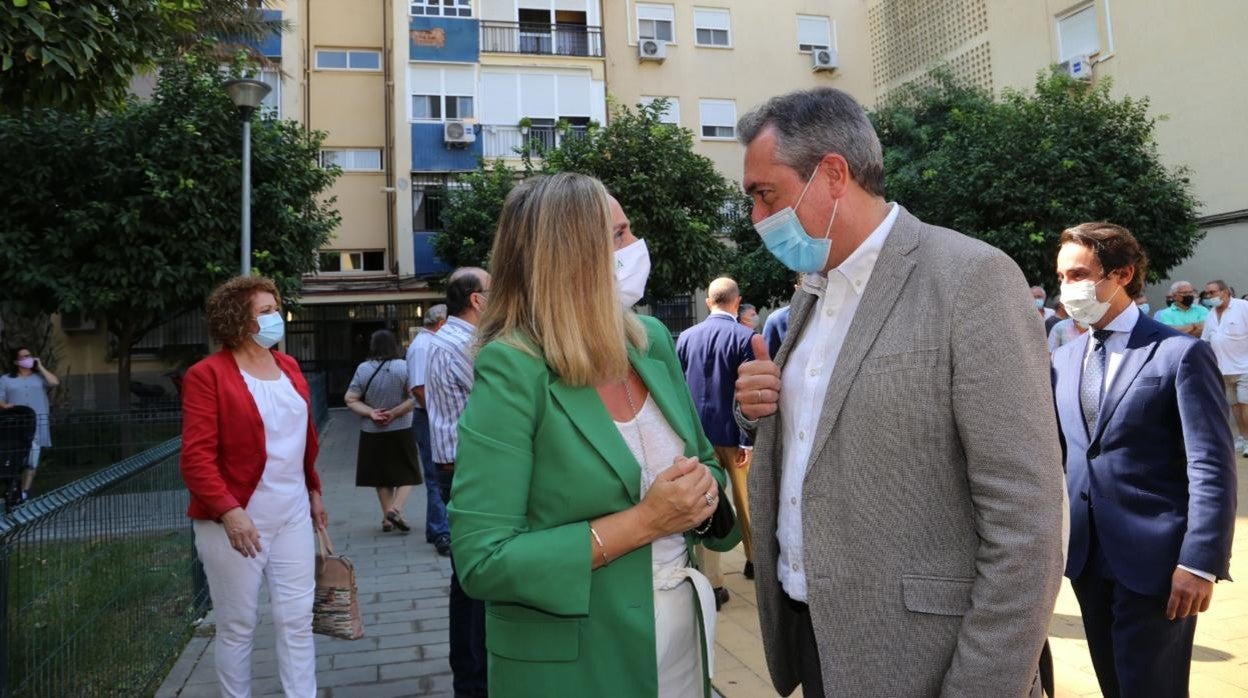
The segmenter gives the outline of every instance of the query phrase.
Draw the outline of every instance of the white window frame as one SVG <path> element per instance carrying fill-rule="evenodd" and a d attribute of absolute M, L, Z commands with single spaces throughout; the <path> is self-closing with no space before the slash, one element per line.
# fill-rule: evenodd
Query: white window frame
<path fill-rule="evenodd" d="M 349 249 L 345 250 L 333 249 L 320 249 L 317 254 L 318 274 L 351 274 L 384 273 L 386 269 L 386 257 L 385 250 L 373 249 Z M 350 260 L 351 256 L 359 255 L 359 268 L 332 270 L 319 270 L 320 255 L 335 254 L 339 255 L 340 263 L 344 255 L 348 260 L 348 266 L 354 265 Z M 382 253 L 382 265 L 380 269 L 363 269 L 363 254 L 368 253 L 378 253 Z"/>
<path fill-rule="evenodd" d="M 1095 3 L 1088 2 L 1070 11 L 1055 17 L 1055 31 L 1057 43 L 1058 62 L 1063 62 L 1080 55 L 1097 56 L 1104 52 L 1101 39 L 1100 22 Z M 1090 14 L 1096 36 L 1096 50 L 1085 53 L 1076 51 L 1069 52 L 1065 49 L 1062 28 L 1063 23 L 1085 13 Z"/>
<path fill-rule="evenodd" d="M 366 72 L 382 73 L 382 54 L 381 50 L 369 49 L 325 48 L 316 48 L 315 53 L 315 70 L 320 71 Z M 321 58 L 323 54 L 340 54 L 345 54 L 346 62 L 346 67 L 326 67 L 321 65 Z M 364 54 L 375 56 L 377 60 L 377 67 L 352 67 L 352 56 Z"/>
<path fill-rule="evenodd" d="M 796 33 L 798 52 L 802 54 L 812 54 L 815 47 L 830 50 L 836 50 L 836 28 L 835 23 L 829 16 L 815 15 L 803 15 L 799 14 L 796 18 Z M 802 48 L 807 44 L 803 44 L 801 40 L 801 29 L 803 20 L 810 21 L 824 21 L 827 31 L 826 37 L 828 42 L 826 46 L 815 44 L 809 44 L 812 48 Z"/>
<path fill-rule="evenodd" d="M 694 7 L 694 38 L 696 46 L 706 48 L 729 49 L 733 48 L 733 40 L 731 26 L 731 14 L 729 8 Z M 726 43 L 722 44 L 701 42 L 698 37 L 698 32 L 705 29 L 712 32 L 723 31 L 726 36 Z M 722 15 L 726 20 L 726 27 L 704 27 L 699 24 L 699 14 L 706 15 Z"/>
<path fill-rule="evenodd" d="M 729 99 L 699 99 L 699 129 L 698 134 L 701 140 L 712 141 L 736 141 L 736 129 L 737 113 L 735 100 Z M 704 120 L 704 107 L 711 106 L 723 106 L 728 104 L 732 109 L 732 119 L 730 124 L 708 123 Z M 705 135 L 706 127 L 731 129 L 731 135 L 717 135 L 711 136 Z"/>
<path fill-rule="evenodd" d="M 655 100 L 660 98 L 668 100 L 668 108 L 662 113 L 660 121 L 663 123 L 678 126 L 680 125 L 680 102 L 678 97 L 672 96 L 641 96 L 639 102 L 644 105 L 648 105 Z"/>
<path fill-rule="evenodd" d="M 439 0 L 409 0 L 409 16 L 418 16 L 423 17 L 427 16 L 457 18 L 472 18 L 472 0 L 457 0 L 454 5 L 447 7 Z M 414 11 L 417 7 L 421 7 L 425 10 L 418 13 Z M 446 10 L 451 10 L 454 14 L 448 14 Z M 467 10 L 467 14 L 463 14 L 462 10 Z"/>
<path fill-rule="evenodd" d="M 454 69 L 461 65 L 427 65 L 426 67 L 438 69 L 438 90 L 436 94 L 429 92 L 415 92 L 416 88 L 411 86 L 410 72 L 408 77 L 409 109 L 409 118 L 410 122 L 433 123 L 443 123 L 449 119 L 454 120 L 476 120 L 480 109 L 480 101 L 476 94 L 463 94 L 458 91 L 454 93 L 448 92 L 447 83 L 447 67 Z M 440 113 L 438 118 L 416 116 L 413 101 L 414 97 L 438 97 Z M 447 102 L 453 98 L 467 98 L 471 101 L 473 115 L 448 117 Z M 475 91 L 481 77 L 474 67 L 471 81 Z"/>
<path fill-rule="evenodd" d="M 361 173 L 377 173 L 384 172 L 384 148 L 352 148 L 330 147 L 332 148 L 321 148 L 319 160 L 322 167 L 327 167 L 331 164 L 338 164 L 344 173 L 356 172 Z M 364 153 L 376 154 L 378 164 L 377 168 L 365 167 L 360 167 L 356 161 Z M 342 153 L 342 163 L 330 163 L 326 158 L 327 153 Z"/>
<path fill-rule="evenodd" d="M 262 69 L 255 78 L 269 84 L 271 89 L 262 102 L 262 109 L 266 109 L 275 118 L 280 119 L 282 112 L 282 76 L 280 68 L 275 69 Z"/>
<path fill-rule="evenodd" d="M 663 40 L 670 45 L 676 45 L 677 30 L 675 14 L 675 5 L 668 3 L 637 3 L 635 7 L 637 14 L 635 26 L 639 43 L 642 40 Z M 662 39 L 657 36 L 657 23 L 654 37 L 642 37 L 641 26 L 642 21 L 665 22 L 670 25 L 670 39 Z M 666 13 L 670 15 L 664 18 L 650 17 L 643 17 L 643 10 L 653 11 L 658 9 L 660 14 Z"/>

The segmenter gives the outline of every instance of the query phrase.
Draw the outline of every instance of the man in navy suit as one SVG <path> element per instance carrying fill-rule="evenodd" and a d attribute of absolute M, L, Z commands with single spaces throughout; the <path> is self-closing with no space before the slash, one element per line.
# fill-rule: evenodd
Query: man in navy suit
<path fill-rule="evenodd" d="M 1236 508 L 1236 476 L 1232 437 L 1225 418 L 1226 406 L 1216 360 L 1209 346 L 1141 314 L 1132 299 L 1142 291 L 1147 257 L 1127 229 L 1107 223 L 1086 223 L 1062 232 L 1056 270 L 1068 314 L 1094 330 L 1055 351 L 1052 358 L 1056 402 L 1065 454 L 1071 510 L 1071 533 L 1066 572 L 1078 597 L 1093 664 L 1104 696 L 1186 696 L 1196 616 L 1209 608 L 1215 582 L 1227 577 Z"/>
<path fill-rule="evenodd" d="M 707 319 L 681 333 L 676 344 L 677 353 L 705 432 L 715 449 L 716 458 L 730 477 L 733 499 L 741 529 L 748 565 L 752 555 L 746 482 L 748 475 L 748 464 L 739 458 L 741 433 L 733 414 L 735 383 L 739 366 L 755 357 L 753 343 L 756 337 L 760 351 L 764 351 L 762 337 L 738 322 L 737 317 L 741 299 L 737 282 L 722 276 L 709 284 L 707 303 L 710 313 Z M 716 589 L 717 603 L 721 605 L 728 597 L 718 567 L 718 554 L 705 549 L 702 553 L 703 571 Z"/>

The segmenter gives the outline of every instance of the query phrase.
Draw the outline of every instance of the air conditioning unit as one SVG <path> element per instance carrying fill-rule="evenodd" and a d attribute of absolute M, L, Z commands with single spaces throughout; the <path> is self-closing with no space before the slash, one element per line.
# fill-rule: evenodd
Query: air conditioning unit
<path fill-rule="evenodd" d="M 1089 57 L 1085 55 L 1080 55 L 1063 62 L 1059 66 L 1060 71 L 1077 80 L 1091 80 L 1093 76 L 1093 63 Z"/>
<path fill-rule="evenodd" d="M 449 144 L 466 144 L 475 142 L 475 132 L 472 124 L 466 122 L 461 120 L 449 120 L 444 123 L 444 141 Z"/>
<path fill-rule="evenodd" d="M 831 71 L 836 70 L 839 66 L 838 53 L 832 49 L 816 48 L 811 52 L 812 60 L 812 69 L 815 71 Z"/>
<path fill-rule="evenodd" d="M 667 47 L 667 42 L 662 40 L 654 39 L 641 39 L 638 44 L 639 56 L 640 60 L 661 62 L 666 59 Z"/>

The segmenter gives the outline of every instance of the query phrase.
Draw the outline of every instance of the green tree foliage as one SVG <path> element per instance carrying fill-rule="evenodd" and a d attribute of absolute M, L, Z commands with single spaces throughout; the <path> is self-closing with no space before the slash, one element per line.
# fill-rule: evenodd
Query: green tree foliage
<path fill-rule="evenodd" d="M 884 147 L 887 195 L 927 222 L 948 227 L 982 239 L 1008 253 L 1032 281 L 1055 288 L 1054 259 L 1061 230 L 1082 222 L 1104 220 L 1126 226 L 1140 241 L 1150 257 L 1150 279 L 1156 281 L 1191 253 L 1202 234 L 1195 224 L 1196 205 L 1184 168 L 1168 168 L 1160 161 L 1155 140 L 1155 118 L 1149 116 L 1147 99 L 1113 98 L 1107 80 L 1094 86 L 1057 75 L 1039 75 L 1032 93 L 1006 91 L 998 101 L 980 90 L 958 84 L 946 75 L 936 74 L 935 86 L 911 88 L 871 115 Z"/>
<path fill-rule="evenodd" d="M 232 53 L 234 47 L 260 40 L 265 34 L 285 27 L 285 23 L 264 21 L 260 3 L 245 0 L 0 0 L 0 112 L 16 112 L 28 106 L 94 110 L 122 103 L 133 76 L 155 66 L 158 60 L 189 50 L 205 37 L 222 37 L 221 44 Z"/>
<path fill-rule="evenodd" d="M 470 266 L 485 267 L 505 198 L 517 182 L 517 174 L 500 160 L 493 163 L 482 163 L 477 170 L 462 177 L 456 187 L 447 190 L 447 202 L 442 215 L 443 232 L 433 238 L 434 249 L 442 260 L 453 267 Z"/>
<path fill-rule="evenodd" d="M 129 350 L 156 326 L 200 306 L 212 286 L 237 272 L 239 253 L 241 127 L 216 62 L 192 56 L 164 66 L 152 101 L 130 100 L 117 109 L 96 115 L 47 109 L 0 117 L 0 149 L 11 172 L 20 173 L 0 188 L 0 284 L 9 299 L 49 312 L 75 310 L 104 319 L 118 346 L 120 397 L 128 399 Z M 306 132 L 295 122 L 256 120 L 253 125 L 253 265 L 258 272 L 275 278 L 286 296 L 296 296 L 302 274 L 313 271 L 316 252 L 340 221 L 331 201 L 321 199 L 337 174 L 315 164 L 323 134 Z"/>
<path fill-rule="evenodd" d="M 660 122 L 665 103 L 658 100 L 635 110 L 620 106 L 614 110 L 608 126 L 575 133 L 564 125 L 560 145 L 540 153 L 541 166 L 535 166 L 525 151 L 525 174 L 536 172 L 578 172 L 598 177 L 622 204 L 638 237 L 646 239 L 653 263 L 646 298 L 665 299 L 703 286 L 725 267 L 725 247 L 718 236 L 727 223 L 725 203 L 738 199 L 734 186 L 717 172 L 709 159 L 693 152 L 691 132 Z M 500 163 L 482 166 L 465 180 L 466 189 L 451 192 L 444 213 L 444 231 L 434 243 L 440 257 L 452 264 L 485 264 L 505 195 L 514 184 L 514 176 Z"/>

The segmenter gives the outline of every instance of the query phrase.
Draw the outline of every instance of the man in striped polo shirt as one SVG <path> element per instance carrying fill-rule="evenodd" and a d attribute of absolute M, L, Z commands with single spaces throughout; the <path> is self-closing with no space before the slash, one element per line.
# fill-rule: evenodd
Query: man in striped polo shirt
<path fill-rule="evenodd" d="M 473 267 L 464 267 L 452 272 L 447 287 L 447 311 L 450 316 L 443 327 L 432 337 L 428 353 L 426 376 L 426 402 L 428 411 L 433 461 L 437 466 L 444 501 L 450 501 L 457 446 L 457 422 L 464 410 L 473 385 L 473 371 L 471 350 L 476 328 L 488 297 L 490 280 L 487 271 Z M 484 603 L 467 597 L 460 586 L 452 558 L 449 616 L 450 662 L 453 674 L 453 684 L 455 696 L 476 697 L 487 696 Z"/>

